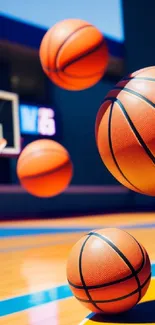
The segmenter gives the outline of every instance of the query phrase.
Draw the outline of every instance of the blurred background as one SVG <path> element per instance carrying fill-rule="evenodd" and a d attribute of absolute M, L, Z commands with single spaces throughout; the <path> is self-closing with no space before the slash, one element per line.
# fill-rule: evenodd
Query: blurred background
<path fill-rule="evenodd" d="M 47 0 L 43 2 L 36 0 L 22 2 L 18 0 L 6 0 L 1 3 L 0 34 L 0 90 L 19 95 L 18 111 L 20 124 L 20 132 L 19 139 L 21 150 L 27 144 L 37 139 L 46 138 L 58 141 L 68 149 L 74 165 L 74 176 L 71 184 L 64 194 L 48 199 L 40 199 L 27 194 L 20 186 L 16 174 L 16 164 L 18 156 L 15 140 L 10 145 L 11 150 L 6 151 L 0 158 L 0 219 L 23 218 L 53 218 L 59 216 L 73 216 L 109 212 L 153 210 L 155 205 L 155 199 L 132 192 L 122 186 L 112 177 L 103 164 L 99 156 L 95 141 L 95 135 L 94 131 L 96 114 L 107 92 L 126 74 L 147 66 L 154 65 L 155 55 L 154 28 L 155 28 L 154 13 L 155 5 L 154 0 L 149 0 L 149 7 L 146 1 L 134 0 L 126 1 L 117 0 L 77 1 L 72 4 L 70 0 L 66 0 L 62 11 L 62 0 L 53 1 Z M 110 54 L 110 61 L 107 73 L 97 85 L 87 90 L 76 92 L 66 91 L 55 86 L 43 73 L 39 59 L 39 47 L 42 39 L 47 30 L 57 22 L 68 18 L 81 18 L 95 25 L 105 35 Z M 9 113 L 4 116 L 6 137 L 11 139 L 16 137 L 15 131 L 9 123 L 10 119 Z M 13 101 L 6 100 L 6 105 L 12 107 Z M 3 94 L 0 99 L 4 102 Z M 16 128 L 15 119 L 13 122 Z"/>

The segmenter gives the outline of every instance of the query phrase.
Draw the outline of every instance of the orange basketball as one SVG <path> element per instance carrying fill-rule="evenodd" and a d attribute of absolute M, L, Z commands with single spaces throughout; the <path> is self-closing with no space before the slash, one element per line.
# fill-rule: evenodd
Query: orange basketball
<path fill-rule="evenodd" d="M 104 163 L 109 170 L 117 180 L 130 189 L 146 195 L 155 196 L 155 93 L 154 89 L 155 85 L 155 67 L 149 67 L 131 74 L 119 82 L 112 91 L 109 92 L 99 110 L 96 121 L 96 139 L 99 152 Z"/>
<path fill-rule="evenodd" d="M 68 153 L 66 149 L 61 145 L 55 141 L 43 139 L 35 141 L 27 145 L 22 152 L 18 160 L 17 167 L 17 174 L 20 180 L 21 184 L 27 191 L 33 195 L 40 197 L 49 197 L 54 196 L 65 190 L 71 180 L 72 176 L 72 164 Z"/>
<path fill-rule="evenodd" d="M 46 74 L 54 83 L 63 88 L 70 90 L 80 90 L 91 87 L 99 81 L 105 72 L 108 62 L 108 50 L 103 35 L 99 30 L 89 23 L 78 19 L 69 19 L 59 22 L 50 29 L 47 32 L 43 38 L 40 48 L 40 58 L 43 70 Z"/>
<path fill-rule="evenodd" d="M 128 310 L 138 303 L 148 289 L 151 277 L 151 270 L 149 257 L 145 249 L 130 234 L 122 230 L 113 228 L 92 231 L 80 239 L 72 249 L 68 260 L 67 269 L 67 276 L 70 288 L 75 297 L 86 307 L 94 312 L 115 313 L 123 312 Z"/>

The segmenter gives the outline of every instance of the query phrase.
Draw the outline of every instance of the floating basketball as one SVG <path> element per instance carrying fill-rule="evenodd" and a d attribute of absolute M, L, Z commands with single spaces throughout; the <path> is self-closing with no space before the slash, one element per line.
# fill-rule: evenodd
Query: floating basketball
<path fill-rule="evenodd" d="M 17 174 L 20 180 L 21 184 L 27 191 L 33 195 L 40 197 L 49 197 L 54 196 L 64 191 L 69 184 L 71 180 L 73 171 L 72 170 L 72 164 L 68 153 L 66 149 L 61 145 L 55 141 L 43 139 L 35 141 L 27 145 L 22 152 L 18 160 L 17 167 Z"/>
<path fill-rule="evenodd" d="M 103 162 L 116 179 L 125 186 L 132 190 L 148 195 L 155 196 L 155 93 L 154 89 L 155 85 L 155 67 L 149 67 L 138 71 L 128 76 L 119 82 L 113 90 L 109 92 L 99 110 L 96 121 L 96 139 L 99 152 Z"/>
<path fill-rule="evenodd" d="M 70 19 L 59 22 L 50 29 L 47 32 L 43 38 L 40 48 L 40 58 L 43 70 L 46 74 L 54 83 L 63 88 L 70 90 L 80 90 L 91 87 L 99 81 L 103 75 L 107 67 L 108 61 L 108 50 L 102 33 L 92 25 L 82 20 L 76 19 Z"/>
<path fill-rule="evenodd" d="M 67 269 L 67 276 L 70 288 L 75 297 L 86 307 L 90 309 L 91 311 L 101 313 L 101 312 L 114 314 L 126 311 L 133 307 L 139 302 L 146 292 L 149 286 L 151 275 L 150 261 L 146 250 L 130 234 L 122 230 L 113 228 L 108 228 L 91 232 L 80 239 L 72 249 L 68 260 Z"/>

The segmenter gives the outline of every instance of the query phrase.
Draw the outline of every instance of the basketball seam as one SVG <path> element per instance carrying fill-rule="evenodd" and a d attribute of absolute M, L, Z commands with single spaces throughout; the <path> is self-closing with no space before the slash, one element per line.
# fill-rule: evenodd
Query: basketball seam
<path fill-rule="evenodd" d="M 125 281 L 133 278 L 134 277 L 133 274 L 131 274 L 123 278 L 113 281 L 101 284 L 89 286 L 87 286 L 87 289 L 95 289 L 107 287 L 113 285 L 118 284 Z M 73 287 L 79 289 L 83 289 L 83 286 L 81 285 L 76 285 L 71 282 L 68 279 L 69 284 Z M 142 263 L 138 270 L 136 270 L 136 274 L 138 275 L 142 269 L 143 267 L 143 261 Z"/>
<path fill-rule="evenodd" d="M 107 300 L 94 300 L 92 301 L 96 304 L 97 303 L 109 303 L 118 301 L 126 299 L 126 298 L 130 297 L 139 292 L 138 288 L 136 289 L 130 293 L 126 295 L 120 297 Z M 145 281 L 140 287 L 142 289 L 144 288 L 147 283 L 150 279 L 151 277 L 151 272 L 148 277 Z M 82 302 L 89 303 L 89 300 L 82 299 L 76 296 L 75 295 L 76 299 L 77 299 Z"/>
<path fill-rule="evenodd" d="M 67 37 L 59 47 L 57 52 L 55 56 L 55 60 L 54 63 L 56 67 L 56 64 L 57 56 L 60 50 L 65 43 L 67 39 L 69 39 L 71 35 L 72 35 L 77 31 L 84 28 L 85 26 L 89 27 L 87 26 L 92 26 L 90 25 L 87 25 L 83 26 L 82 26 L 77 29 Z M 71 83 L 67 81 L 64 81 L 62 77 L 60 75 L 58 71 L 57 70 L 57 74 L 56 75 L 58 79 L 62 82 L 67 84 L 69 86 L 73 87 L 75 86 Z M 48 56 L 48 65 L 46 69 L 48 70 L 50 66 L 50 51 L 47 52 L 49 53 Z M 51 44 L 49 41 L 49 50 L 50 50 L 50 46 Z"/>
<path fill-rule="evenodd" d="M 120 82 L 124 81 L 133 80 L 137 80 L 150 81 L 154 82 L 155 80 L 155 78 L 145 77 L 126 77 L 121 80 L 120 81 Z"/>
<path fill-rule="evenodd" d="M 126 118 L 126 119 L 132 130 L 135 136 L 140 144 L 143 148 L 147 156 L 149 157 L 153 164 L 155 164 L 155 158 L 151 151 L 150 150 L 145 143 L 143 139 L 137 130 L 129 115 L 125 109 L 125 108 L 121 101 L 117 98 L 116 98 L 115 102 L 117 102 L 121 110 Z"/>
<path fill-rule="evenodd" d="M 125 231 L 124 232 L 130 236 L 137 244 L 140 249 L 140 250 L 142 254 L 142 260 L 143 258 L 142 263 L 142 269 L 145 263 L 145 258 L 143 250 L 141 246 L 137 240 L 129 233 Z"/>
<path fill-rule="evenodd" d="M 81 26 L 75 29 L 72 33 L 68 35 L 60 45 L 58 49 L 57 50 L 55 57 L 54 63 L 56 68 L 56 71 L 53 70 L 53 72 L 57 72 L 56 62 L 58 54 L 59 54 L 59 52 L 67 40 L 78 31 L 85 28 L 86 27 L 93 26 L 91 25 L 84 25 L 82 26 Z M 46 69 L 49 69 L 50 64 L 50 60 L 46 60 L 49 61 L 48 63 L 48 67 L 47 65 Z M 51 34 L 48 35 L 50 35 L 49 37 L 50 39 Z M 50 45 L 49 39 L 48 42 Z M 47 52 L 50 53 L 50 51 Z M 47 57 L 50 58 L 50 56 Z M 50 49 L 50 46 L 49 47 Z"/>
<path fill-rule="evenodd" d="M 60 46 L 56 54 L 55 59 L 55 64 L 56 70 L 60 70 L 57 68 L 57 64 L 58 56 L 60 52 L 60 51 L 68 40 L 79 31 L 86 28 L 93 27 L 92 25 L 84 25 L 82 26 L 81 26 L 76 29 L 75 30 L 75 31 L 68 35 L 61 45 Z"/>
<path fill-rule="evenodd" d="M 89 303 L 90 303 L 96 308 L 100 311 L 104 312 L 103 311 L 103 310 L 96 305 L 92 299 L 90 294 L 88 290 L 83 276 L 82 269 L 82 256 L 84 249 L 85 246 L 87 242 L 91 236 L 92 235 L 88 235 L 88 236 L 83 243 L 80 251 L 79 260 L 79 272 L 82 284 L 83 284 L 83 289 L 85 292 L 89 300 L 88 299 Z"/>
<path fill-rule="evenodd" d="M 143 148 L 148 157 L 149 157 L 154 164 L 155 158 L 150 151 L 141 137 L 134 125 L 126 111 L 123 105 L 120 100 L 114 97 L 107 97 L 106 100 L 110 100 L 112 101 L 112 105 L 116 102 L 120 108 L 127 120 L 134 134 L 139 142 Z M 115 164 L 122 175 L 128 182 L 134 188 L 139 192 L 142 194 L 146 194 L 144 192 L 139 189 L 129 181 L 122 171 L 118 163 L 114 154 L 113 149 L 111 145 L 112 143 L 110 142 L 111 138 L 111 136 L 110 136 L 109 141 L 110 149 L 113 159 L 115 163 Z M 111 120 L 109 115 L 109 121 L 111 124 Z M 109 125 L 108 132 L 110 132 L 110 127 Z M 111 114 L 112 116 L 112 111 Z M 133 129 L 134 127 L 134 131 Z M 135 133 L 136 131 L 136 135 Z M 108 134 L 110 135 L 110 133 Z"/>
<path fill-rule="evenodd" d="M 79 28 L 67 37 L 65 41 L 64 39 L 63 45 L 62 43 L 60 49 L 59 47 L 57 54 L 56 52 L 55 62 L 56 70 L 56 74 L 62 82 L 68 84 L 66 85 L 73 87 L 74 89 L 74 82 L 72 85 L 71 79 L 68 83 L 68 80 L 64 80 L 62 76 L 60 75 L 61 71 L 64 75 L 64 76 L 66 75 L 67 77 L 67 75 L 63 69 L 62 67 L 59 71 L 57 68 L 57 58 L 60 50 L 65 44 L 67 40 L 68 42 L 68 39 L 78 31 L 84 29 L 88 27 L 94 27 L 91 25 L 84 25 L 86 26 L 81 26 L 83 27 Z M 87 78 L 81 78 L 83 80 Z M 102 41 L 103 44 L 104 40 L 104 38 Z M 90 53 L 91 55 L 92 50 Z M 71 64 L 73 63 L 72 61 Z M 101 44 L 100 45 L 101 47 Z M 85 57 L 85 54 L 84 55 Z M 81 57 L 82 59 L 82 56 Z M 79 61 L 79 58 L 78 59 Z M 64 68 L 65 70 L 65 67 Z"/>
<path fill-rule="evenodd" d="M 150 100 L 146 97 L 139 93 L 131 89 L 126 87 L 121 87 L 117 86 L 113 88 L 115 89 L 113 90 L 117 89 L 115 90 L 121 90 L 130 94 L 132 94 L 139 98 L 147 103 L 152 107 L 155 108 L 155 104 Z"/>
<path fill-rule="evenodd" d="M 120 283 L 133 278 L 134 277 L 132 273 L 131 275 L 129 275 L 123 278 L 115 280 L 115 281 L 108 282 L 103 284 L 88 286 L 87 287 L 88 291 L 90 289 L 95 289 L 102 288 L 113 285 Z M 140 266 L 136 271 L 135 269 L 136 274 L 139 275 L 139 274 L 143 268 L 145 263 L 145 258 L 143 250 L 141 246 L 138 242 L 132 235 L 125 231 L 123 232 L 125 232 L 135 241 L 140 249 L 140 250 L 142 254 L 142 262 Z M 73 287 L 79 289 L 83 289 L 83 286 L 73 284 L 73 283 L 68 280 L 69 284 Z"/>
<path fill-rule="evenodd" d="M 55 73 L 57 74 L 59 72 L 63 72 L 64 75 L 69 77 L 71 78 L 75 78 L 84 80 L 89 78 L 93 78 L 94 77 L 102 74 L 105 70 L 105 68 L 101 70 L 100 71 L 90 75 L 86 76 L 78 76 L 68 73 L 67 72 L 62 70 L 58 71 L 51 70 L 49 67 L 49 69 L 44 66 L 44 69 L 48 71 L 47 72 Z"/>
<path fill-rule="evenodd" d="M 65 66 L 60 69 L 57 68 L 57 59 L 60 51 L 68 40 L 75 34 L 80 30 L 90 27 L 95 27 L 92 25 L 85 25 L 78 28 L 67 37 L 60 46 L 56 54 L 55 59 L 55 64 L 56 70 L 51 69 L 49 68 L 50 64 L 50 61 L 47 67 L 45 65 L 44 67 L 48 72 L 55 73 L 63 72 L 66 76 L 68 74 L 63 70 L 68 66 L 69 66 L 75 62 L 88 55 L 91 54 L 99 48 L 104 44 L 105 44 L 105 40 L 103 38 L 102 41 L 90 50 L 90 49 L 86 51 L 81 55 L 80 55 L 66 64 Z M 80 79 L 84 79 L 95 76 L 102 73 L 104 70 L 104 69 L 99 72 L 95 73 L 95 74 L 84 77 L 84 76 L 78 78 Z M 69 74 L 68 75 L 68 76 L 73 77 L 75 77 Z M 60 76 L 59 77 L 64 83 L 63 78 L 62 80 Z M 50 54 L 50 51 L 49 52 Z"/>
<path fill-rule="evenodd" d="M 103 38 L 101 42 L 100 40 L 100 43 L 93 47 L 93 48 L 86 51 L 82 54 L 71 60 L 69 60 L 71 61 L 67 63 L 64 65 L 65 66 L 61 68 L 63 72 L 68 66 L 69 66 L 78 61 L 81 59 L 82 59 L 89 55 L 93 53 L 97 50 L 101 48 L 104 44 L 105 42 Z"/>
<path fill-rule="evenodd" d="M 132 77 L 134 78 L 138 76 L 142 73 L 143 73 L 145 69 L 145 72 L 149 70 L 155 69 L 155 67 L 153 66 L 149 66 L 151 67 L 147 67 L 143 69 L 141 69 L 137 71 L 136 70 L 136 75 Z M 127 76 L 133 76 L 131 75 L 135 72 L 132 72 L 132 73 Z M 142 70 L 143 70 L 143 71 L 142 72 Z"/>
<path fill-rule="evenodd" d="M 67 161 L 58 167 L 57 167 L 53 169 L 51 169 L 47 171 L 43 172 L 33 175 L 25 176 L 21 176 L 20 179 L 22 180 L 37 179 L 39 177 L 44 176 L 55 173 L 56 172 L 62 169 L 68 165 L 70 164 L 70 160 L 67 160 Z"/>
<path fill-rule="evenodd" d="M 121 169 L 118 163 L 114 154 L 112 143 L 111 132 L 111 124 L 113 108 L 114 104 L 116 101 L 113 97 L 109 98 L 106 98 L 106 100 L 111 100 L 112 102 L 110 110 L 108 125 L 108 132 L 109 146 L 112 157 L 115 164 L 117 168 L 123 177 L 134 189 L 143 194 L 144 193 L 133 184 L 130 182 Z"/>
<path fill-rule="evenodd" d="M 135 279 L 137 283 L 138 289 L 137 287 L 139 295 L 138 296 L 138 302 L 141 298 L 141 287 L 139 279 L 134 268 L 130 262 L 127 258 L 117 247 L 113 242 L 104 236 L 100 234 L 94 232 L 90 232 L 89 235 L 95 236 L 103 240 L 104 241 L 121 257 L 124 262 L 129 268 L 131 272 L 135 278 Z"/>
<path fill-rule="evenodd" d="M 146 260 L 145 259 L 144 252 L 141 246 L 137 240 L 129 233 L 125 231 L 137 244 L 140 250 L 142 255 L 142 259 L 141 270 L 142 270 L 145 264 Z"/>

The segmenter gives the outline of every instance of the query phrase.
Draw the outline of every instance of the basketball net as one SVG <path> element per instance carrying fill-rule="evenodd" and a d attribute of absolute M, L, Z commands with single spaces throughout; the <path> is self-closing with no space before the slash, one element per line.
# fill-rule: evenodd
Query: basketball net
<path fill-rule="evenodd" d="M 7 140 L 3 138 L 1 138 L 0 141 L 0 154 L 6 146 L 7 144 Z"/>

